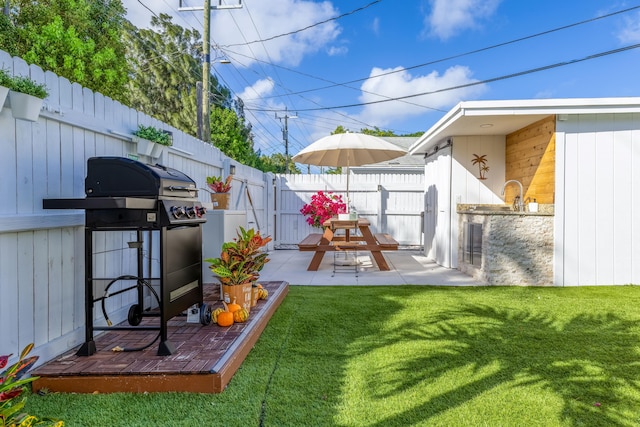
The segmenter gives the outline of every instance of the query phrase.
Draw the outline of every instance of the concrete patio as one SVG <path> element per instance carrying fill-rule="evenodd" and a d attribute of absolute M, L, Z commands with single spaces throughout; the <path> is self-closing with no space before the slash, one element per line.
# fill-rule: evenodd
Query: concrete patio
<path fill-rule="evenodd" d="M 349 271 L 344 267 L 334 275 L 333 270 L 333 256 L 330 252 L 325 256 L 318 271 L 306 271 L 314 252 L 301 252 L 294 249 L 289 250 L 274 250 L 269 252 L 269 257 L 271 261 L 266 264 L 260 275 L 260 281 L 285 281 L 292 285 L 313 285 L 317 286 L 330 285 L 430 285 L 453 286 L 479 286 L 484 285 L 469 276 L 458 271 L 441 267 L 418 250 L 409 250 L 387 251 L 383 252 L 391 271 L 380 271 L 376 266 L 371 264 L 371 257 L 369 252 L 360 252 L 358 258 L 360 264 L 357 278 L 352 267 Z"/>

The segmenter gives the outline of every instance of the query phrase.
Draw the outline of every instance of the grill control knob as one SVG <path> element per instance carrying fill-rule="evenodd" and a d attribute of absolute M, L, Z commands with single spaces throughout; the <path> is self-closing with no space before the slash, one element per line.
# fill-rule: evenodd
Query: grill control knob
<path fill-rule="evenodd" d="M 195 207 L 186 207 L 186 210 L 185 210 L 187 218 L 193 218 L 197 216 L 197 208 Z"/>
<path fill-rule="evenodd" d="M 174 217 L 174 218 L 179 219 L 187 214 L 185 210 L 184 207 L 174 206 L 173 205 L 170 209 L 171 212 Z"/>
<path fill-rule="evenodd" d="M 199 217 L 201 217 L 205 215 L 206 213 L 206 208 L 204 207 L 196 207 L 196 215 Z"/>

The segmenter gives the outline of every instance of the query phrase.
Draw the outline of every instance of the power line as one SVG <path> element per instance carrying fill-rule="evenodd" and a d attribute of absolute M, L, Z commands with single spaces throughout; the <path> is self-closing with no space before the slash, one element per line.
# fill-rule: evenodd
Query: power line
<path fill-rule="evenodd" d="M 261 43 L 294 34 L 299 33 L 320 25 L 343 18 L 366 9 L 371 6 L 382 1 L 383 0 L 376 0 L 366 5 L 351 11 L 338 16 L 334 17 L 315 23 L 303 28 L 286 33 L 281 34 L 264 39 L 256 40 L 249 42 L 244 43 L 232 44 L 221 46 L 224 47 L 247 46 L 248 45 L 257 43 Z"/>
<path fill-rule="evenodd" d="M 309 76 L 318 80 L 332 83 L 331 85 L 294 92 L 288 95 L 294 95 L 322 90 L 340 86 L 351 88 L 353 87 L 348 85 L 405 71 L 424 67 L 483 52 L 506 46 L 553 33 L 593 22 L 635 10 L 640 9 L 640 5 L 621 10 L 593 18 L 566 25 L 508 41 L 485 47 L 423 63 L 383 73 L 365 77 L 341 83 L 331 82 L 320 77 Z"/>
<path fill-rule="evenodd" d="M 329 107 L 300 109 L 297 111 L 316 111 L 349 108 L 384 103 L 433 94 L 485 84 L 517 77 L 573 64 L 610 55 L 627 51 L 640 47 L 640 43 L 620 48 L 598 53 L 580 58 L 535 68 L 519 72 L 483 80 L 440 89 L 432 91 L 424 92 L 387 99 L 351 104 Z M 261 110 L 267 112 L 274 110 Z"/>

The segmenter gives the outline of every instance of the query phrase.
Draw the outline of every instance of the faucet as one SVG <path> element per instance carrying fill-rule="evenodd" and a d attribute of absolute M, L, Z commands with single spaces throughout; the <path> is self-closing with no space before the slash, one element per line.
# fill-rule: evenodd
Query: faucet
<path fill-rule="evenodd" d="M 502 195 L 504 196 L 506 186 L 510 183 L 514 183 L 518 184 L 519 188 L 519 196 L 517 196 L 517 201 L 518 211 L 523 212 L 524 212 L 523 193 L 523 187 L 521 183 L 517 180 L 509 180 L 504 183 L 501 194 Z"/>

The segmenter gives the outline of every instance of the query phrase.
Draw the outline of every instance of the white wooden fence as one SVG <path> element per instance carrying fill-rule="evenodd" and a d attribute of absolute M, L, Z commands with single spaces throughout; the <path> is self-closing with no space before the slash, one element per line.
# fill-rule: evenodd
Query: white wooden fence
<path fill-rule="evenodd" d="M 350 176 L 349 191 L 350 204 L 355 207 L 359 216 L 369 219 L 374 232 L 390 233 L 401 245 L 414 247 L 423 245 L 422 213 L 424 208 L 424 174 L 355 174 Z M 330 191 L 340 195 L 346 202 L 346 175 L 280 175 L 276 181 L 275 220 L 275 247 L 284 248 L 292 247 L 315 229 L 306 223 L 305 217 L 300 214 L 300 209 L 311 200 L 311 196 L 318 191 Z"/>
<path fill-rule="evenodd" d="M 135 145 L 129 137 L 139 124 L 150 125 L 172 131 L 174 144 L 156 162 L 184 172 L 203 188 L 206 176 L 227 175 L 233 162 L 214 147 L 101 95 L 0 51 L 0 66 L 14 74 L 28 76 L 47 85 L 50 92 L 38 121 L 33 123 L 15 119 L 6 105 L 0 113 L 0 172 L 0 355 L 14 353 L 14 358 L 26 344 L 34 342 L 42 363 L 84 342 L 84 295 L 85 283 L 84 212 L 80 210 L 64 211 L 43 210 L 42 200 L 52 198 L 83 198 L 87 159 L 94 156 L 137 157 Z M 298 211 L 317 190 L 342 190 L 346 187 L 345 176 L 274 176 L 236 163 L 236 172 L 231 193 L 231 210 L 246 210 L 247 225 L 275 237 L 274 247 L 295 244 L 311 231 Z M 403 244 L 420 244 L 421 214 L 423 203 L 422 176 L 354 175 L 351 179 L 352 199 L 360 214 L 370 219 L 375 230 L 389 232 Z M 117 277 L 123 274 L 136 274 L 136 251 L 129 249 L 127 242 L 136 240 L 134 232 L 96 232 L 92 249 L 95 277 Z M 112 321 L 116 322 L 126 319 L 127 310 L 135 296 L 124 293 L 108 299 L 107 310 Z M 156 278 L 159 267 L 157 247 L 146 247 L 145 272 Z M 210 202 L 208 193 L 202 190 L 198 196 L 203 203 Z M 139 161 L 152 162 L 151 158 L 140 156 Z M 96 314 L 96 325 L 104 321 Z"/>
<path fill-rule="evenodd" d="M 13 119 L 9 105 L 0 111 L 0 172 L 0 275 L 0 355 L 14 353 L 14 358 L 27 343 L 35 342 L 35 352 L 45 361 L 83 342 L 84 338 L 84 212 L 80 210 L 60 211 L 42 209 L 43 198 L 85 198 L 84 183 L 87 159 L 94 156 L 138 157 L 143 162 L 157 162 L 184 172 L 201 187 L 205 187 L 206 176 L 227 174 L 232 161 L 214 147 L 103 96 L 23 61 L 0 51 L 0 66 L 13 74 L 28 76 L 47 85 L 50 93 L 36 123 Z M 267 234 L 271 226 L 266 208 L 271 188 L 272 176 L 236 163 L 236 175 L 233 183 L 231 209 L 247 211 L 247 226 L 259 225 Z M 95 275 L 99 277 L 115 277 L 125 274 L 136 274 L 136 252 L 128 248 L 127 242 L 136 240 L 134 232 L 96 233 L 93 247 Z M 173 132 L 174 145 L 156 160 L 138 154 L 130 136 L 139 124 L 152 125 Z M 109 315 L 116 321 L 126 317 L 126 308 L 135 296 L 126 293 L 108 300 Z M 147 248 L 147 268 L 152 271 L 159 269 L 158 248 Z M 211 202 L 208 193 L 202 190 L 198 196 L 202 202 Z M 254 205 L 249 204 L 249 194 Z"/>

